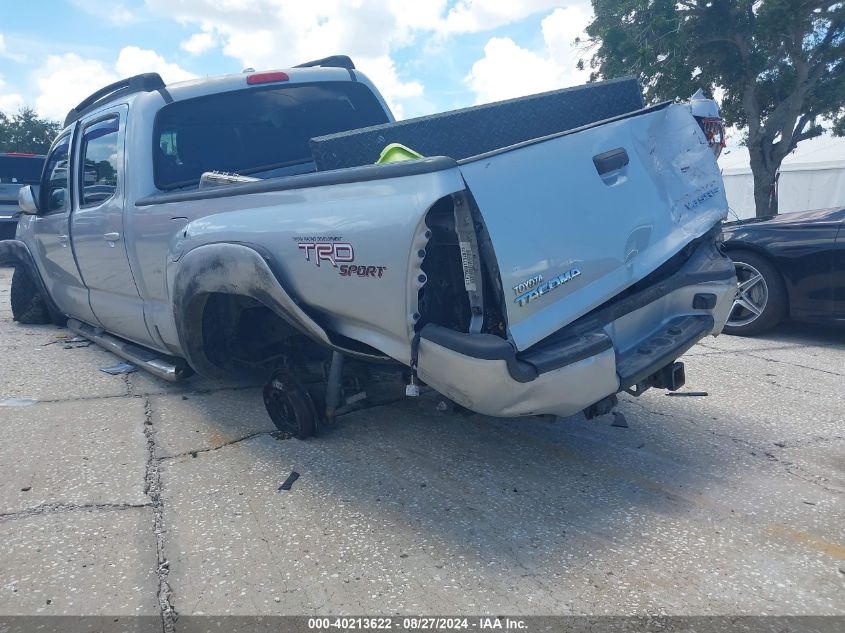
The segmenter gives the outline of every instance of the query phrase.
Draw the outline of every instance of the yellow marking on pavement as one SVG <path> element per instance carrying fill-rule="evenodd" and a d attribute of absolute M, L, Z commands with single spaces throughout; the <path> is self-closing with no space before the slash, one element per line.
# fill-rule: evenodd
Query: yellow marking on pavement
<path fill-rule="evenodd" d="M 845 546 L 827 541 L 812 534 L 790 528 L 781 524 L 773 524 L 769 527 L 769 531 L 777 535 L 784 536 L 793 541 L 809 545 L 813 548 L 840 560 L 845 560 Z"/>
<path fill-rule="evenodd" d="M 673 500 L 700 505 L 741 521 L 746 521 L 748 517 L 740 512 L 735 512 L 728 506 L 704 495 L 685 493 L 648 478 L 611 464 L 597 465 L 591 462 L 592 466 L 605 473 L 636 484 L 655 493 L 662 494 Z M 768 529 L 772 535 L 808 545 L 815 549 L 840 560 L 845 560 L 845 546 L 827 541 L 815 535 L 794 529 L 781 524 L 771 524 Z M 498 427 L 494 427 L 501 434 L 516 437 L 525 444 L 531 444 L 538 448 L 544 449 L 566 460 L 581 463 L 589 463 L 586 459 L 567 449 L 539 439 L 527 434 Z"/>

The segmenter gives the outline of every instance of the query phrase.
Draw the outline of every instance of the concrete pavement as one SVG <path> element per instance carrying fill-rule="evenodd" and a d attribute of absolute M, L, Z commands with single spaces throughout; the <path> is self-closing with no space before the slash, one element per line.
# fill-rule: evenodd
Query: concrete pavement
<path fill-rule="evenodd" d="M 158 615 L 166 626 L 178 614 L 516 614 L 845 615 L 845 332 L 788 325 L 757 339 L 721 337 L 704 341 L 686 355 L 688 391 L 708 391 L 707 397 L 669 397 L 658 390 L 620 400 L 629 428 L 611 427 L 611 415 L 587 422 L 581 415 L 554 422 L 438 412 L 434 395 L 348 414 L 330 434 L 306 441 L 277 438 L 255 386 L 191 379 L 175 387 L 148 375 L 109 376 L 97 370 L 117 360 L 94 346 L 68 349 L 55 337 L 68 332 L 51 326 L 21 326 L 12 322 L 7 300 L 11 269 L 0 270 L 0 399 L 32 399 L 35 405 L 0 407 L 0 569 L 0 614 Z M 302 474 L 288 493 L 277 489 L 293 469 Z"/>

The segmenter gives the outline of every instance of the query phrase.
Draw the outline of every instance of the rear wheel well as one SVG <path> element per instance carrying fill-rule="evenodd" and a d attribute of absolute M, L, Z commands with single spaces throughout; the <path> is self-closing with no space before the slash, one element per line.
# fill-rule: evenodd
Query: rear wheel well
<path fill-rule="evenodd" d="M 263 370 L 278 367 L 285 359 L 305 356 L 328 355 L 327 350 L 304 335 L 286 320 L 261 302 L 249 296 L 223 293 L 210 293 L 205 296 L 202 311 L 202 350 L 208 361 L 227 373 L 248 370 Z"/>

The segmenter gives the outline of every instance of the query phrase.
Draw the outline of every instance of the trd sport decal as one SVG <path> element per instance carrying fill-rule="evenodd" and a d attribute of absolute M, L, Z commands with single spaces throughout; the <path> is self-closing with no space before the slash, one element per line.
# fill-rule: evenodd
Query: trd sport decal
<path fill-rule="evenodd" d="M 317 267 L 321 267 L 321 261 L 327 261 L 332 267 L 338 268 L 338 262 L 350 262 L 354 261 L 354 250 L 351 244 L 344 242 L 323 242 L 319 243 L 307 242 L 299 242 L 297 247 L 305 252 L 305 259 L 308 261 L 313 261 Z"/>
<path fill-rule="evenodd" d="M 340 276 L 376 277 L 380 279 L 388 268 L 385 266 L 347 265 L 345 264 L 340 266 Z"/>
<path fill-rule="evenodd" d="M 386 270 L 387 266 L 363 265 L 349 264 L 355 261 L 354 247 L 349 242 L 343 242 L 341 237 L 302 236 L 294 237 L 299 250 L 303 251 L 306 261 L 312 262 L 319 268 L 323 262 L 338 270 L 341 277 L 363 277 L 382 278 Z"/>

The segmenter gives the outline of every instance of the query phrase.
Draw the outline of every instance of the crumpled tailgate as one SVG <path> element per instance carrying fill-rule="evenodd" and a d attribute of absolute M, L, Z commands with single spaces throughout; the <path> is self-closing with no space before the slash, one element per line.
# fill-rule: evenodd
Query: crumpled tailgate
<path fill-rule="evenodd" d="M 505 292 L 509 333 L 519 351 L 527 348 L 639 281 L 726 216 L 727 206 L 720 172 L 702 131 L 686 106 L 670 104 L 647 109 L 637 114 L 462 161 L 461 172 L 479 208 L 492 241 Z"/>

